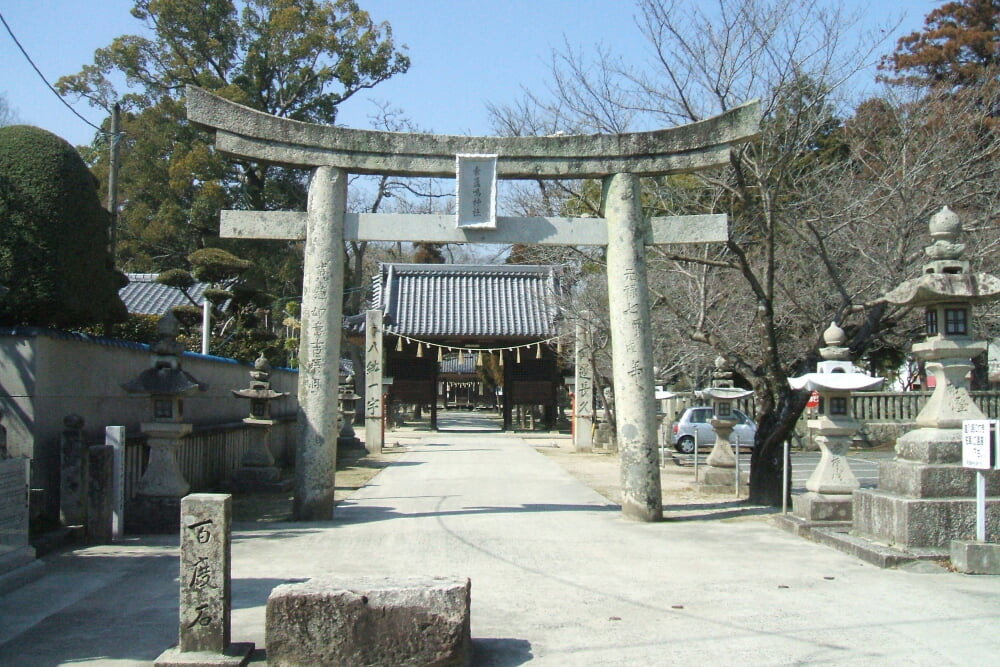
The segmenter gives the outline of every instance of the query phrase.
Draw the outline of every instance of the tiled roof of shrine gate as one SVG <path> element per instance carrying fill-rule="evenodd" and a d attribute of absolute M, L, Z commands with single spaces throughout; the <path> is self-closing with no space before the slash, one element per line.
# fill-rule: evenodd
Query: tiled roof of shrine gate
<path fill-rule="evenodd" d="M 558 334 L 558 296 L 560 290 L 557 265 L 504 265 L 382 264 L 380 274 L 374 278 L 373 307 L 386 313 L 386 333 L 418 338 L 457 337 L 499 338 L 547 338 Z"/>

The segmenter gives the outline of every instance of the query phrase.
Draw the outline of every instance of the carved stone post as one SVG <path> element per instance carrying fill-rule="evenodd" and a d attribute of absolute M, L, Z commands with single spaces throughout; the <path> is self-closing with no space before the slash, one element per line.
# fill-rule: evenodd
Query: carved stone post
<path fill-rule="evenodd" d="M 652 350 L 644 250 L 645 232 L 641 206 L 639 177 L 633 174 L 617 174 L 605 180 L 603 200 L 604 213 L 608 226 L 607 268 L 611 323 L 617 434 L 621 460 L 622 494 L 622 512 L 625 517 L 643 521 L 658 521 L 663 519 L 660 474 L 658 462 Z"/>
<path fill-rule="evenodd" d="M 383 371 L 383 313 L 378 310 L 367 310 L 365 326 L 366 336 L 365 361 L 365 447 L 369 454 L 381 454 L 383 443 L 382 421 L 383 415 L 382 385 Z"/>
<path fill-rule="evenodd" d="M 300 355 L 298 437 L 296 452 L 296 479 L 293 516 L 298 520 L 329 520 L 333 516 L 336 457 L 337 396 L 343 287 L 343 230 L 347 191 L 347 172 L 331 167 L 317 167 L 313 174 L 309 192 L 305 254 Z"/>
<path fill-rule="evenodd" d="M 179 623 L 179 641 L 177 646 L 162 653 L 153 664 L 157 667 L 204 665 L 241 667 L 247 663 L 254 648 L 254 643 L 231 643 L 231 495 L 199 493 L 189 495 L 182 499 L 180 529 Z"/>
<path fill-rule="evenodd" d="M 594 397 L 593 369 L 590 364 L 589 344 L 590 334 L 582 320 L 578 320 L 576 326 L 575 365 L 575 403 L 573 433 L 573 438 L 575 451 L 582 452 L 588 452 L 593 449 Z"/>

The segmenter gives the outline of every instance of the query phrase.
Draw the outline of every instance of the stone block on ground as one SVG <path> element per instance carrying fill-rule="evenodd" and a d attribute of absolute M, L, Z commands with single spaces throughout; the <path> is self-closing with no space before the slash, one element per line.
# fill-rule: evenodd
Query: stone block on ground
<path fill-rule="evenodd" d="M 467 577 L 325 577 L 276 587 L 268 598 L 266 612 L 266 644 L 268 664 L 272 666 L 335 665 L 342 666 L 445 666 L 470 664 L 472 651 L 470 617 L 471 583 Z"/>
<path fill-rule="evenodd" d="M 970 574 L 979 574 L 1000 575 L 1000 544 L 994 543 L 987 543 L 968 540 L 952 540 L 950 547 L 951 564 L 959 572 Z"/>

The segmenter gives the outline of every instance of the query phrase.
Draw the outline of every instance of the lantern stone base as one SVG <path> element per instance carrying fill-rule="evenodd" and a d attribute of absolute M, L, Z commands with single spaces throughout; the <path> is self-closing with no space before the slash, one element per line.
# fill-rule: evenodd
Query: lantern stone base
<path fill-rule="evenodd" d="M 592 443 L 594 449 L 600 449 L 610 452 L 614 452 L 618 451 L 616 437 L 609 423 L 603 422 L 598 425 Z"/>
<path fill-rule="evenodd" d="M 1000 574 L 1000 544 L 963 540 L 952 540 L 950 547 L 951 565 L 959 572 L 970 574 L 985 574 L 996 575 Z"/>
<path fill-rule="evenodd" d="M 970 539 L 975 536 L 975 507 L 976 471 L 961 467 L 961 430 L 952 428 L 921 428 L 903 435 L 896 443 L 897 459 L 880 462 L 879 489 L 865 489 L 854 492 L 854 534 L 862 538 L 905 549 L 948 549 L 952 540 Z M 1000 471 L 988 471 L 986 475 L 987 509 L 987 538 L 995 541 L 1000 533 L 1000 482 Z"/>
<path fill-rule="evenodd" d="M 807 492 L 793 497 L 793 514 L 809 522 L 850 522 L 852 517 L 852 495 L 835 495 Z"/>
<path fill-rule="evenodd" d="M 706 466 L 701 474 L 698 490 L 702 493 L 708 495 L 714 495 L 733 494 L 735 490 L 735 478 L 736 472 L 734 468 L 718 468 Z M 741 471 L 740 490 L 741 494 L 748 491 L 749 477 L 749 471 Z"/>
<path fill-rule="evenodd" d="M 180 527 L 180 512 L 181 498 L 173 496 L 156 496 L 138 495 L 126 506 L 124 527 L 127 534 L 178 534 Z"/>
<path fill-rule="evenodd" d="M 293 479 L 281 479 L 281 470 L 273 466 L 264 467 L 252 466 L 242 466 L 232 473 L 229 485 L 234 492 L 242 493 L 290 491 L 294 483 Z"/>
<path fill-rule="evenodd" d="M 360 449 L 364 447 L 363 443 L 356 435 L 346 436 L 341 435 L 337 439 L 337 444 L 338 452 L 350 449 Z"/>
<path fill-rule="evenodd" d="M 900 496 L 918 498 L 967 498 L 974 497 L 976 493 L 976 471 L 964 468 L 957 464 L 929 464 L 902 460 L 882 461 L 879 467 L 879 490 L 886 491 Z M 988 470 L 986 477 L 988 496 L 1000 496 L 1000 473 Z"/>
<path fill-rule="evenodd" d="M 906 497 L 882 490 L 866 490 L 855 491 L 853 507 L 855 535 L 876 542 L 909 550 L 926 548 L 948 550 L 952 540 L 973 538 L 975 534 L 976 511 L 974 499 L 953 497 L 921 498 Z M 1000 536 L 1000 498 L 993 497 L 986 500 L 986 540 L 996 541 Z"/>

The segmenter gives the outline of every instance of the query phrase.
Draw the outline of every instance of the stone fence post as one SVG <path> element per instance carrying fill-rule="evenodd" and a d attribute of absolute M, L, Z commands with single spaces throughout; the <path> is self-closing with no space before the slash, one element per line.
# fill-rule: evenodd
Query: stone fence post
<path fill-rule="evenodd" d="M 83 436 L 84 418 L 78 415 L 72 414 L 66 416 L 63 421 L 65 428 L 60 437 L 60 511 L 62 524 L 66 526 L 82 526 L 86 524 L 87 492 L 87 452 Z"/>

